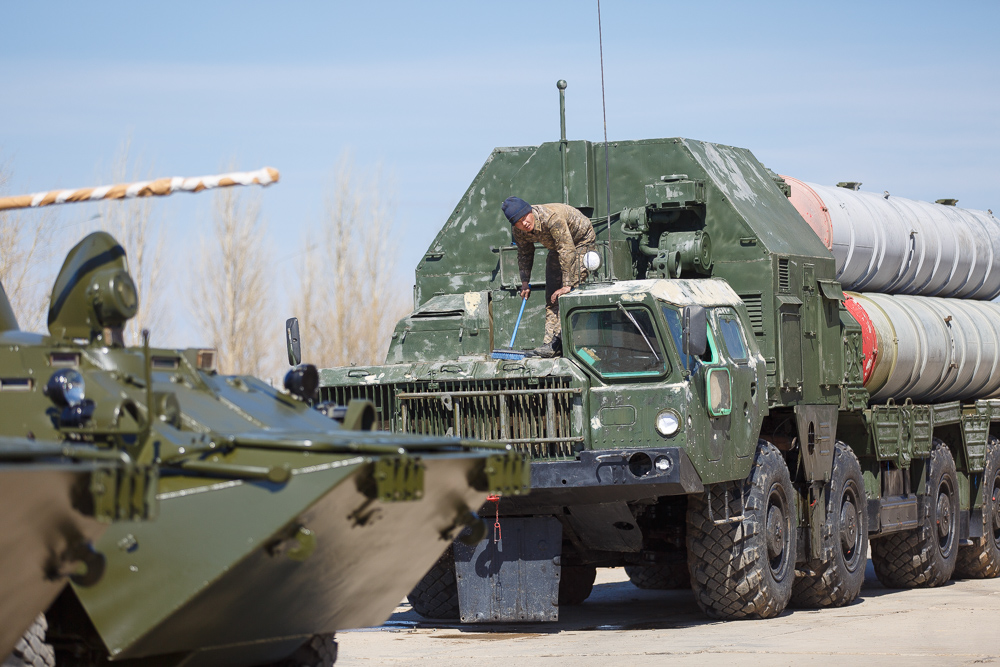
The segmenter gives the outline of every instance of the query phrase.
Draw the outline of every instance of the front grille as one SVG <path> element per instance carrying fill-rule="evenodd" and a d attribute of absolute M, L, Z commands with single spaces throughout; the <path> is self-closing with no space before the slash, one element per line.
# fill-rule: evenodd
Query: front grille
<path fill-rule="evenodd" d="M 376 405 L 379 429 L 396 432 L 439 436 L 446 435 L 511 444 L 518 450 L 540 459 L 571 458 L 582 448 L 583 436 L 573 433 L 574 411 L 578 413 L 577 423 L 583 423 L 580 389 L 571 387 L 569 377 L 448 381 L 321 387 L 321 399 L 345 405 L 352 399 L 369 399 Z"/>

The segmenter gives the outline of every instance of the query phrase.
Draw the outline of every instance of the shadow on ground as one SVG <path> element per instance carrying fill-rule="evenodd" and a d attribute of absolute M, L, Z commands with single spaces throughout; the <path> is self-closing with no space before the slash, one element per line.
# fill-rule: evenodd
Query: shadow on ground
<path fill-rule="evenodd" d="M 590 597 L 581 605 L 560 608 L 560 620 L 554 623 L 505 623 L 461 624 L 456 622 L 425 619 L 414 612 L 405 601 L 382 626 L 359 631 L 400 631 L 412 629 L 447 629 L 468 635 L 480 633 L 497 635 L 508 638 L 512 635 L 535 635 L 574 631 L 591 631 L 673 629 L 713 624 L 723 622 L 708 618 L 700 611 L 690 590 L 653 591 L 639 589 L 626 580 L 595 584 Z M 853 604 L 863 604 L 865 599 L 894 593 L 879 583 L 870 560 L 867 564 L 865 581 L 860 597 Z M 815 610 L 802 610 L 790 608 L 782 614 L 815 613 Z M 456 637 L 455 633 L 439 634 L 441 638 Z"/>

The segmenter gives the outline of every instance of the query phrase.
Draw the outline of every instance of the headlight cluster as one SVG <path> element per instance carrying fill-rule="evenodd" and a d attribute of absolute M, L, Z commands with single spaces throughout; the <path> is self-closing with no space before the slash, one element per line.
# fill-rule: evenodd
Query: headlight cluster
<path fill-rule="evenodd" d="M 82 374 L 74 369 L 62 369 L 51 376 L 46 386 L 44 393 L 55 403 L 61 407 L 75 407 L 81 404 L 85 398 L 85 384 Z"/>
<path fill-rule="evenodd" d="M 680 417 L 677 412 L 671 409 L 666 409 L 657 414 L 656 419 L 655 426 L 658 432 L 664 436 L 671 436 L 678 432 L 680 425 Z"/>
<path fill-rule="evenodd" d="M 92 418 L 95 408 L 94 401 L 86 398 L 86 391 L 84 379 L 81 373 L 74 369 L 62 369 L 52 374 L 43 391 L 53 402 L 57 406 L 63 408 L 57 420 L 60 427 L 79 428 Z"/>

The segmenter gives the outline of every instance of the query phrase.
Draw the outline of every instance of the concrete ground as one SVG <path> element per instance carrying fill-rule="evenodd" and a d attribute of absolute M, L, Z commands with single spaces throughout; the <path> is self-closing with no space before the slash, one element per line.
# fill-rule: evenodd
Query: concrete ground
<path fill-rule="evenodd" d="M 530 625 L 463 625 L 423 621 L 404 601 L 383 627 L 338 633 L 340 645 L 338 667 L 381 665 L 482 666 L 569 665 L 575 667 L 623 665 L 878 665 L 955 665 L 1000 663 L 1000 579 L 955 581 L 938 589 L 893 591 L 880 586 L 869 563 L 861 599 L 846 608 L 821 610 L 790 610 L 772 620 L 719 622 L 704 618 L 689 591 L 644 591 L 631 586 L 623 569 L 600 569 L 592 595 L 582 606 L 561 609 L 559 623 Z"/>

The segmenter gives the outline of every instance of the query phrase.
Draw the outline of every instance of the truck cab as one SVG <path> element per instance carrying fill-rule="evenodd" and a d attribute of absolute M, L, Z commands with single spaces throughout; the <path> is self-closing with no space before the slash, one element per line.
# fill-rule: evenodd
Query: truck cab
<path fill-rule="evenodd" d="M 586 286 L 561 298 L 565 355 L 588 376 L 591 386 L 586 398 L 589 421 L 587 440 L 590 449 L 676 448 L 689 458 L 703 483 L 732 479 L 732 473 L 747 470 L 767 407 L 759 398 L 758 386 L 765 372 L 765 362 L 750 331 L 745 306 L 727 282 L 711 279 L 679 280 L 656 279 Z"/>

